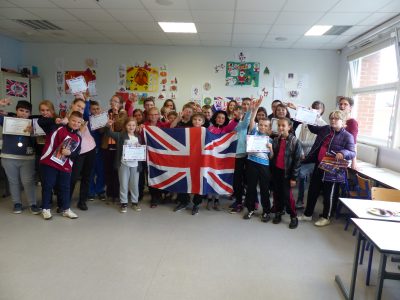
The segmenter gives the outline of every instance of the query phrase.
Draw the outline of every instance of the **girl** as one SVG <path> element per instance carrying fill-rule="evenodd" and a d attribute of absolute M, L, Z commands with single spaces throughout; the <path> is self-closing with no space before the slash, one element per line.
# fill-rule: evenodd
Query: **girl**
<path fill-rule="evenodd" d="M 173 100 L 172 99 L 169 99 L 165 100 L 165 101 L 163 105 L 163 107 L 165 107 L 169 109 L 169 111 L 173 111 L 172 110 L 176 111 L 176 106 Z"/>
<path fill-rule="evenodd" d="M 133 116 L 136 120 L 138 126 L 139 126 L 144 123 L 145 119 L 144 121 L 144 114 L 142 110 L 140 109 L 135 109 L 133 112 Z"/>
<path fill-rule="evenodd" d="M 248 212 L 244 215 L 243 219 L 250 219 L 255 210 L 255 205 L 258 201 L 257 187 L 258 183 L 260 187 L 261 203 L 263 208 L 263 212 L 261 218 L 262 222 L 268 222 L 270 219 L 270 211 L 271 209 L 269 197 L 269 186 L 270 176 L 269 161 L 273 156 L 272 141 L 268 136 L 270 134 L 271 126 L 270 121 L 265 117 L 258 120 L 258 128 L 255 127 L 255 121 L 254 117 L 251 121 L 249 130 L 251 135 L 262 136 L 266 136 L 267 140 L 265 147 L 265 151 L 261 152 L 248 153 L 246 164 L 247 188 L 246 201 L 245 201 Z"/>
<path fill-rule="evenodd" d="M 268 119 L 276 118 L 275 111 L 276 111 L 276 107 L 280 104 L 282 104 L 281 100 L 274 100 L 273 102 L 272 100 L 271 107 L 272 112 L 269 116 L 268 114 Z"/>
<path fill-rule="evenodd" d="M 238 105 L 236 100 L 230 100 L 227 105 L 226 110 L 228 117 L 231 121 L 232 118 L 234 118 L 234 110 L 237 105 Z"/>
<path fill-rule="evenodd" d="M 267 110 L 263 107 L 259 107 L 256 114 L 255 123 L 258 123 L 259 119 L 262 119 L 267 118 Z"/>
<path fill-rule="evenodd" d="M 111 118 L 106 129 L 106 135 L 112 137 L 116 142 L 116 146 L 117 148 L 114 162 L 114 168 L 118 169 L 120 188 L 120 212 L 123 213 L 127 212 L 128 200 L 128 190 L 130 194 L 132 202 L 132 208 L 136 211 L 140 211 L 141 209 L 138 203 L 139 193 L 139 176 L 142 166 L 141 162 L 135 161 L 125 161 L 122 156 L 123 152 L 123 145 L 140 145 L 139 139 L 136 134 L 137 122 L 132 116 L 126 119 L 122 132 L 113 132 L 108 128 L 112 126 L 114 121 Z"/>
<path fill-rule="evenodd" d="M 119 186 L 118 173 L 116 169 L 114 169 L 113 163 L 115 159 L 116 153 L 116 141 L 111 137 L 104 135 L 102 141 L 102 145 L 104 160 L 105 181 L 106 187 L 106 194 L 107 198 L 113 202 L 116 202 L 119 197 Z M 113 122 L 111 126 L 112 131 L 117 132 L 122 131 L 124 125 L 127 118 L 127 114 L 123 107 L 123 101 L 118 95 L 114 95 L 110 100 L 110 104 L 109 117 Z"/>
<path fill-rule="evenodd" d="M 14 204 L 13 211 L 16 215 L 22 213 L 21 190 L 21 182 L 30 205 L 30 210 L 32 214 L 39 214 L 40 210 L 37 206 L 36 200 L 35 181 L 35 166 L 34 143 L 33 139 L 29 136 L 21 135 L 17 135 L 3 134 L 3 143 L 1 155 L 1 163 L 5 171 L 9 183 L 12 200 Z M 27 101 L 22 100 L 17 102 L 16 111 L 16 118 L 28 119 L 31 113 L 32 107 L 31 103 Z M 0 101 L 0 105 L 6 105 L 10 103 L 4 99 Z M 4 116 L 0 116 L 0 126 L 3 126 Z M 28 126 L 25 131 L 31 131 L 31 126 Z"/>
<path fill-rule="evenodd" d="M 324 204 L 322 216 L 315 224 L 317 226 L 324 226 L 329 225 L 332 214 L 336 209 L 338 198 L 339 183 L 343 183 L 345 179 L 345 170 L 330 173 L 319 168 L 319 164 L 326 155 L 334 156 L 338 160 L 351 160 L 356 156 L 355 149 L 354 138 L 349 132 L 345 130 L 344 125 L 346 121 L 346 114 L 341 111 L 334 111 L 329 116 L 330 125 L 322 126 L 314 126 L 308 125 L 310 131 L 317 135 L 316 140 L 304 162 L 305 163 L 312 162 L 316 163 L 312 175 L 308 192 L 307 203 L 304 215 L 300 217 L 300 220 L 311 221 L 316 203 L 321 191 L 323 192 Z"/>
<path fill-rule="evenodd" d="M 289 226 L 290 229 L 294 229 L 298 226 L 298 222 L 294 199 L 290 195 L 290 189 L 295 186 L 300 167 L 302 151 L 301 144 L 291 132 L 292 126 L 292 121 L 287 118 L 282 118 L 278 120 L 278 129 L 279 135 L 273 139 L 273 155 L 272 167 L 274 182 L 274 189 L 276 197 L 275 206 L 275 216 L 273 220 L 274 225 L 281 222 L 281 216 L 284 208 L 284 206 L 291 219 Z"/>

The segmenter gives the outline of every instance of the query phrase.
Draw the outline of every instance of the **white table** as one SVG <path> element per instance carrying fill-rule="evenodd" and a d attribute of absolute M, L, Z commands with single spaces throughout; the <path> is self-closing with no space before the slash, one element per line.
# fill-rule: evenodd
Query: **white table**
<path fill-rule="evenodd" d="M 379 168 L 372 164 L 360 161 L 357 161 L 357 172 L 365 176 L 377 181 L 382 184 L 392 188 L 400 190 L 400 173 L 384 168 Z"/>
<path fill-rule="evenodd" d="M 344 205 L 346 207 L 350 210 L 352 214 L 358 218 L 365 219 L 370 219 L 383 221 L 387 221 L 400 222 L 400 216 L 392 216 L 388 217 L 380 216 L 372 214 L 367 211 L 370 208 L 380 208 L 389 210 L 394 211 L 400 211 L 400 202 L 393 202 L 374 200 L 357 199 L 347 198 L 338 198 Z"/>
<path fill-rule="evenodd" d="M 371 242 L 376 249 L 381 253 L 378 275 L 378 282 L 376 290 L 376 295 L 375 299 L 381 299 L 384 279 L 400 280 L 400 273 L 386 272 L 386 263 L 389 255 L 396 255 L 400 254 L 400 222 L 384 222 L 375 220 L 351 218 L 352 221 L 358 229 L 359 234 L 358 235 L 357 243 L 355 248 L 351 283 L 349 292 L 344 286 L 343 283 L 338 275 L 335 276 L 335 280 L 344 296 L 347 299 L 353 300 L 355 289 L 360 248 L 361 241 L 365 239 Z"/>

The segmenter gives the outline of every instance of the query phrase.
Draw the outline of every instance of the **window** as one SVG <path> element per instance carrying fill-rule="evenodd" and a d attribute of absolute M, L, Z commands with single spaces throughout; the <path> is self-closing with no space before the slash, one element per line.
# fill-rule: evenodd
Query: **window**
<path fill-rule="evenodd" d="M 349 57 L 349 65 L 351 80 L 351 88 L 355 103 L 352 113 L 359 123 L 359 140 L 365 142 L 393 147 L 394 138 L 396 123 L 396 114 L 398 81 L 397 50 L 393 41 L 386 41 L 386 42 L 369 48 L 355 55 Z"/>

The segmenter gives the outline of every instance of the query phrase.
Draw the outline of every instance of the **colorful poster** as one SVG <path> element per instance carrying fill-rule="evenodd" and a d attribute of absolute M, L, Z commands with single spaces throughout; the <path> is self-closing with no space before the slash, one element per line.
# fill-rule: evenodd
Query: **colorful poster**
<path fill-rule="evenodd" d="M 64 82 L 65 91 L 68 95 L 69 94 L 71 93 L 68 86 L 67 81 L 68 80 L 76 78 L 80 76 L 82 76 L 84 77 L 87 84 L 88 84 L 92 81 L 95 81 L 96 79 L 96 71 L 88 68 L 84 71 L 65 71 L 64 78 L 65 84 Z"/>
<path fill-rule="evenodd" d="M 258 87 L 259 79 L 260 63 L 252 62 L 227 62 L 226 73 L 226 86 L 247 86 Z"/>
<path fill-rule="evenodd" d="M 17 97 L 22 98 L 27 98 L 28 96 L 28 82 L 16 81 L 17 80 L 7 79 L 6 82 L 6 95 L 9 96 Z"/>
<path fill-rule="evenodd" d="M 241 105 L 241 101 L 242 101 L 240 97 L 214 97 L 213 106 L 212 104 L 212 109 L 214 112 L 219 110 L 223 110 L 225 111 L 229 102 L 233 100 L 234 100 L 239 104 L 237 105 Z"/>
<path fill-rule="evenodd" d="M 152 92 L 157 92 L 159 83 L 158 79 L 159 75 L 158 69 L 151 67 L 151 64 L 145 63 L 144 66 L 135 66 L 127 68 L 126 79 L 126 89 L 131 91 Z"/>

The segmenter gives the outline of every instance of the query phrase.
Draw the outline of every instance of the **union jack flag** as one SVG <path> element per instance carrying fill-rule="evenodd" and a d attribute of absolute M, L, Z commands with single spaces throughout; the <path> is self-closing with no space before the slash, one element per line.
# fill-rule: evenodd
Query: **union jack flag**
<path fill-rule="evenodd" d="M 235 156 L 237 141 L 237 136 L 235 132 L 222 135 L 216 135 L 211 133 L 205 128 L 160 128 L 152 126 L 146 126 L 144 131 L 147 148 L 148 175 L 149 185 L 155 188 L 180 193 L 190 193 L 203 195 L 208 194 L 233 194 L 232 186 L 235 163 Z"/>

